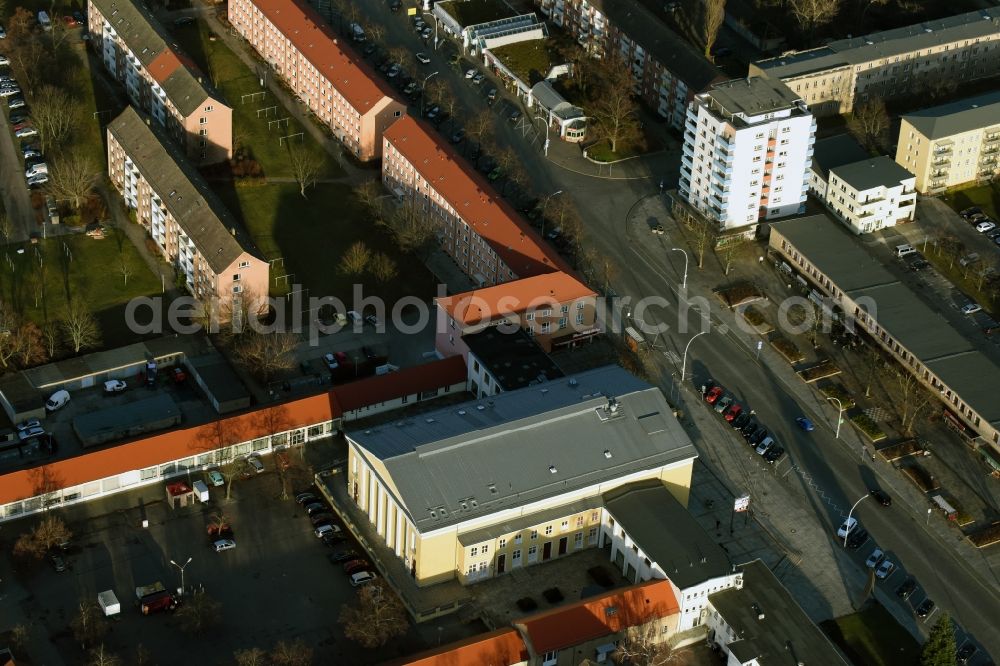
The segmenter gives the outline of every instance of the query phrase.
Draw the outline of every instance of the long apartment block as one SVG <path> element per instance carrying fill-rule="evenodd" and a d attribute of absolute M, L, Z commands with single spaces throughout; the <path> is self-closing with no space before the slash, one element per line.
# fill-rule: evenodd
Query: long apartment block
<path fill-rule="evenodd" d="M 780 82 L 756 77 L 716 84 L 708 92 L 698 95 L 689 106 L 686 119 L 679 191 L 684 199 L 723 229 L 733 229 L 801 212 L 807 197 L 816 123 L 801 97 Z"/>
<path fill-rule="evenodd" d="M 133 105 L 147 113 L 183 147 L 187 158 L 198 164 L 212 164 L 232 158 L 232 110 L 191 60 L 181 52 L 163 27 L 147 8 L 126 0 L 88 0 L 88 26 L 92 47 L 111 76 L 124 86 Z"/>
<path fill-rule="evenodd" d="M 403 117 L 386 131 L 383 138 L 382 176 L 385 187 L 401 199 L 409 199 L 421 210 L 441 221 L 439 235 L 444 249 L 477 286 L 484 287 L 569 268 L 557 254 L 549 249 L 543 240 L 492 187 L 483 177 L 468 166 L 449 145 L 440 141 L 436 133 L 423 123 L 410 117 Z"/>
<path fill-rule="evenodd" d="M 749 74 L 781 80 L 803 97 L 816 116 L 824 116 L 847 113 L 857 104 L 873 97 L 885 99 L 919 93 L 922 86 L 946 82 L 963 82 L 996 75 L 1000 72 L 1000 8 L 990 8 L 901 28 L 835 41 L 823 47 L 802 51 L 795 51 L 751 64 Z"/>
<path fill-rule="evenodd" d="M 617 55 L 627 62 L 633 74 L 634 92 L 652 109 L 677 129 L 683 128 L 686 105 L 697 94 L 714 82 L 726 79 L 721 72 L 651 11 L 635 0 L 534 0 L 540 11 L 554 24 L 570 34 L 593 56 L 607 58 Z"/>
<path fill-rule="evenodd" d="M 107 126 L 109 177 L 129 208 L 136 211 L 137 221 L 144 226 L 164 257 L 184 279 L 191 294 L 200 299 L 216 297 L 225 302 L 233 298 L 266 298 L 269 288 L 269 264 L 261 258 L 241 227 L 212 192 L 205 181 L 154 123 L 130 106 Z"/>
<path fill-rule="evenodd" d="M 228 5 L 228 18 L 235 30 L 247 41 L 303 102 L 334 134 L 356 158 L 365 162 L 381 157 L 382 132 L 405 113 L 405 105 L 393 97 L 393 92 L 337 35 L 310 6 L 296 0 L 232 0 Z"/>
<path fill-rule="evenodd" d="M 895 162 L 916 175 L 916 189 L 922 193 L 938 193 L 948 188 L 976 181 L 988 181 L 1000 175 L 1000 91 L 986 94 L 919 111 L 902 117 Z"/>

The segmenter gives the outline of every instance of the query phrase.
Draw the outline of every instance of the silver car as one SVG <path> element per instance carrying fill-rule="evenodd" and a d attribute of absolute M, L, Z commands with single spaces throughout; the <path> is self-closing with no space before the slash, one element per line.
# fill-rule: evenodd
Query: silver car
<path fill-rule="evenodd" d="M 221 552 L 232 549 L 236 549 L 236 544 L 234 540 L 228 539 L 221 539 L 214 541 L 213 546 L 215 552 Z"/>

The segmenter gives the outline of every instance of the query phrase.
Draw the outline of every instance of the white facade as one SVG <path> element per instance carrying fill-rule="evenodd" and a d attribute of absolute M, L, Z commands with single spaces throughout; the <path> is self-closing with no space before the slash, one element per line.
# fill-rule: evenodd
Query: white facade
<path fill-rule="evenodd" d="M 837 169 L 831 169 L 824 197 L 826 204 L 837 217 L 856 234 L 869 233 L 901 223 L 910 222 L 914 220 L 916 197 L 915 184 L 916 178 L 910 174 L 908 178 L 877 184 L 866 183 L 859 190 L 848 176 L 839 174 Z M 852 165 L 848 165 L 844 170 L 850 169 Z"/>
<path fill-rule="evenodd" d="M 755 79 L 734 81 L 716 85 L 709 92 L 696 96 L 688 107 L 679 187 L 682 197 L 725 230 L 738 228 L 802 212 L 808 191 L 816 123 L 803 101 L 785 88 L 786 94 L 757 88 L 773 88 L 775 83 Z"/>

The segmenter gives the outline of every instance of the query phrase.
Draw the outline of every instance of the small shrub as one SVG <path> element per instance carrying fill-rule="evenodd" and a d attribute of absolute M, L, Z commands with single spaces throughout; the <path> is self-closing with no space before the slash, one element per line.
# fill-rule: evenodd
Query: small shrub
<path fill-rule="evenodd" d="M 561 602 L 565 597 L 557 587 L 553 587 L 548 589 L 543 592 L 543 597 L 551 604 L 555 604 Z"/>
<path fill-rule="evenodd" d="M 537 602 L 531 597 L 524 597 L 517 600 L 516 605 L 521 611 L 527 613 L 536 610 L 538 606 Z"/>
<path fill-rule="evenodd" d="M 798 371 L 799 376 L 808 383 L 839 374 L 841 371 L 833 362 L 827 359 L 809 368 Z"/>
<path fill-rule="evenodd" d="M 718 297 L 727 305 L 731 308 L 733 308 L 743 303 L 763 298 L 762 293 L 753 285 L 749 283 L 741 282 L 725 288 L 719 289 L 717 292 Z"/>
<path fill-rule="evenodd" d="M 920 455 L 924 453 L 924 449 L 920 445 L 918 441 L 913 439 L 909 439 L 887 447 L 880 449 L 879 454 L 888 461 L 894 461 L 906 457 L 914 455 Z"/>
<path fill-rule="evenodd" d="M 747 322 L 754 327 L 758 327 L 767 322 L 763 315 L 758 309 L 751 306 L 748 306 L 743 310 L 742 315 Z"/>
<path fill-rule="evenodd" d="M 820 390 L 826 397 L 833 398 L 839 401 L 845 410 L 853 408 L 856 404 L 851 394 L 839 383 L 831 383 L 820 388 Z"/>

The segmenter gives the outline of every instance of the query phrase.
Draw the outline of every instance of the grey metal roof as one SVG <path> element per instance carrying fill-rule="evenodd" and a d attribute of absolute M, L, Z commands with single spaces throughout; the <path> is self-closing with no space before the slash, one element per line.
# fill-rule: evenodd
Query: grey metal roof
<path fill-rule="evenodd" d="M 743 573 L 742 588 L 729 588 L 709 595 L 709 602 L 734 631 L 736 638 L 726 646 L 742 664 L 755 659 L 761 664 L 807 664 L 811 666 L 844 666 L 848 664 L 836 648 L 762 561 L 756 560 L 738 567 Z"/>
<path fill-rule="evenodd" d="M 836 167 L 831 170 L 836 176 L 858 191 L 863 191 L 873 189 L 877 187 L 889 187 L 898 186 L 902 181 L 914 178 L 913 174 L 890 158 L 883 155 Z"/>
<path fill-rule="evenodd" d="M 607 17 L 608 21 L 649 53 L 664 67 L 681 80 L 694 92 L 701 92 L 712 82 L 722 77 L 721 72 L 683 38 L 670 29 L 662 20 L 635 0 L 590 0 L 590 5 Z"/>
<path fill-rule="evenodd" d="M 225 270 L 244 252 L 259 256 L 250 238 L 217 197 L 194 167 L 190 165 L 177 146 L 154 124 L 150 123 L 132 107 L 128 107 L 108 125 L 107 130 L 119 143 L 184 232 L 194 243 L 211 268 L 217 273 Z"/>
<path fill-rule="evenodd" d="M 501 332 L 498 327 L 489 327 L 479 332 L 465 335 L 461 338 L 472 354 L 489 372 L 496 379 L 503 391 L 510 391 L 560 378 L 565 375 L 552 360 L 523 329 L 517 328 L 509 332 Z"/>
<path fill-rule="evenodd" d="M 923 50 L 936 46 L 1000 33 L 1000 8 L 994 7 L 863 36 L 835 41 L 826 46 L 801 52 L 795 52 L 753 63 L 759 68 L 766 71 L 768 76 L 784 79 L 822 70 L 860 64 Z"/>
<path fill-rule="evenodd" d="M 520 516 L 514 519 L 501 523 L 494 524 L 483 528 L 459 534 L 458 539 L 461 544 L 468 546 L 516 532 L 540 524 L 601 507 L 603 503 L 601 496 L 592 496 L 568 504 L 557 506 L 547 510 Z"/>
<path fill-rule="evenodd" d="M 872 305 L 862 307 L 867 311 L 874 310 L 873 315 L 881 327 L 930 369 L 984 420 L 1000 425 L 1000 401 L 982 387 L 1000 387 L 1000 368 L 987 356 L 976 350 L 972 342 L 953 328 L 943 316 L 924 301 L 908 286 L 898 281 L 847 231 L 838 223 L 824 214 L 773 223 L 772 227 L 789 240 L 796 250 L 831 280 L 835 286 L 854 300 L 868 298 Z"/>
<path fill-rule="evenodd" d="M 802 97 L 794 92 L 779 80 L 760 77 L 748 77 L 713 84 L 706 94 L 727 113 L 751 117 L 796 108 L 802 101 Z"/>
<path fill-rule="evenodd" d="M 659 565 L 670 580 L 682 590 L 730 573 L 731 563 L 725 552 L 699 524 L 684 506 L 675 498 L 660 480 L 635 483 L 604 493 L 605 508 L 651 561 Z"/>
<path fill-rule="evenodd" d="M 184 56 L 160 23 L 146 7 L 127 0 L 91 0 L 132 53 L 159 83 L 180 113 L 188 117 L 209 97 L 221 101 L 221 94 L 213 88 L 189 59 Z M 181 63 L 169 76 L 162 78 L 148 68 L 161 54 L 172 51 Z"/>
<path fill-rule="evenodd" d="M 549 110 L 559 117 L 567 120 L 580 117 L 584 117 L 584 111 L 580 108 L 566 101 L 554 88 L 549 81 L 543 80 L 535 84 L 531 89 L 532 96 L 538 101 L 540 105 Z"/>
<path fill-rule="evenodd" d="M 845 133 L 816 140 L 814 144 L 814 153 L 812 163 L 812 170 L 819 173 L 823 178 L 827 178 L 829 170 L 868 158 L 869 154 L 852 135 Z"/>
<path fill-rule="evenodd" d="M 427 531 L 508 509 L 637 472 L 696 457 L 695 449 L 658 389 L 642 382 L 618 366 L 606 366 L 542 385 L 503 393 L 485 400 L 471 401 L 369 429 L 349 432 L 348 438 L 363 448 L 362 454 L 380 458 L 400 496 L 396 497 L 419 529 Z M 617 399 L 617 411 L 608 412 L 609 396 Z"/>
<path fill-rule="evenodd" d="M 1000 91 L 994 91 L 985 94 L 925 109 L 904 116 L 902 117 L 929 139 L 933 140 L 1000 124 Z"/>

